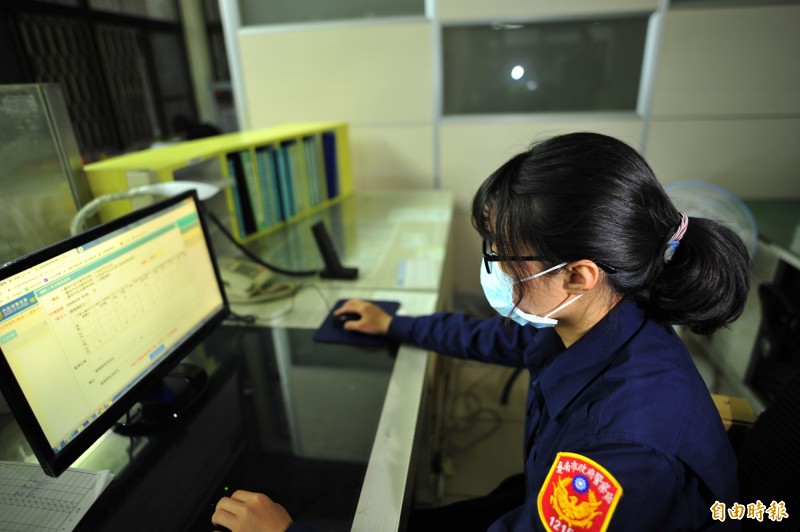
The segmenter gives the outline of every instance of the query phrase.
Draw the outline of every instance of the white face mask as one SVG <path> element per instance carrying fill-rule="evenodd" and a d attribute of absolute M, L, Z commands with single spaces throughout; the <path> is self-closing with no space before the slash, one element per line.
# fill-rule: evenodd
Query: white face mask
<path fill-rule="evenodd" d="M 544 316 L 527 313 L 514 306 L 513 299 L 513 286 L 515 282 L 498 267 L 493 268 L 491 273 L 487 272 L 482 261 L 480 277 L 483 290 L 488 302 L 500 315 L 508 317 L 521 325 L 532 325 L 538 328 L 551 327 L 557 324 L 558 320 L 550 316 L 562 310 L 580 298 L 583 294 L 575 296 Z M 515 281 L 519 283 L 534 279 L 561 268 L 568 263 L 564 262 L 531 276 Z"/>

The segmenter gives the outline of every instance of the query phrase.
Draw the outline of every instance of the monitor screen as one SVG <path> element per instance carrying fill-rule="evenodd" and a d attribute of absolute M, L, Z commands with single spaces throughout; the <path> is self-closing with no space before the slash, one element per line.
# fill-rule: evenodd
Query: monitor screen
<path fill-rule="evenodd" d="M 140 210 L 4 265 L 0 272 L 0 385 L 11 409 L 44 470 L 51 475 L 59 475 L 136 403 L 149 387 L 161 379 L 228 315 L 228 307 L 205 225 L 193 191 Z"/>

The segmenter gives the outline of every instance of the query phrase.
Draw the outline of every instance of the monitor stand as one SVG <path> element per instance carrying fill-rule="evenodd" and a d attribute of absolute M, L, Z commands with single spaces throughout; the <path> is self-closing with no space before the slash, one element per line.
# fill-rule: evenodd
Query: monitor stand
<path fill-rule="evenodd" d="M 321 279 L 338 279 L 353 280 L 358 278 L 358 268 L 346 267 L 342 265 L 323 222 L 321 221 L 312 226 L 312 231 L 317 245 L 324 262 L 325 266 L 319 273 Z"/>
<path fill-rule="evenodd" d="M 139 401 L 138 408 L 132 411 L 121 421 L 115 425 L 114 431 L 125 436 L 138 436 L 150 434 L 180 421 L 190 408 L 195 405 L 207 389 L 208 375 L 203 369 L 196 365 L 181 363 L 160 380 L 153 384 Z"/>

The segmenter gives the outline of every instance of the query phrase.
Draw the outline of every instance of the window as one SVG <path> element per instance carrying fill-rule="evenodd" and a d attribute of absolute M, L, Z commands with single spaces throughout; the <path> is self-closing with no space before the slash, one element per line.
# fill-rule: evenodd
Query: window
<path fill-rule="evenodd" d="M 443 106 L 445 115 L 508 113 L 612 111 L 633 111 L 636 107 L 648 19 L 647 14 L 630 17 L 612 19 L 511 24 L 496 23 L 491 25 L 447 27 L 443 29 L 444 83 Z"/>

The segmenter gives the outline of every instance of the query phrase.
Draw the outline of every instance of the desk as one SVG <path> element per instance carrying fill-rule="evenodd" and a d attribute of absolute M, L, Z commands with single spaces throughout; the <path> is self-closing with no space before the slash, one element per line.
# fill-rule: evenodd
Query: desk
<path fill-rule="evenodd" d="M 344 264 L 361 268 L 359 281 L 313 281 L 305 283 L 293 299 L 253 305 L 234 305 L 234 312 L 256 316 L 258 327 L 218 329 L 190 358 L 212 375 L 209 397 L 202 408 L 186 417 L 191 420 L 160 436 L 129 439 L 110 432 L 74 465 L 91 469 L 110 469 L 117 477 L 80 526 L 86 529 L 119 529 L 209 530 L 210 503 L 220 497 L 223 483 L 242 482 L 266 492 L 285 505 L 296 518 L 312 520 L 328 530 L 397 531 L 407 509 L 413 480 L 415 445 L 432 365 L 428 352 L 401 345 L 392 359 L 383 351 L 365 353 L 361 347 L 312 345 L 307 340 L 328 313 L 327 305 L 341 298 L 399 300 L 403 314 L 426 314 L 441 308 L 446 297 L 447 254 L 453 198 L 446 192 L 361 193 L 268 236 L 252 245 L 264 258 L 287 268 L 309 269 L 321 266 L 309 228 L 318 220 L 326 221 Z M 307 418 L 324 411 L 321 404 L 294 394 L 303 380 L 305 386 L 352 387 L 349 404 L 344 398 L 324 405 L 346 415 L 355 403 L 363 407 L 336 422 L 349 436 L 337 439 L 333 432 L 323 445 L 307 434 L 330 424 L 330 418 L 307 422 Z M 7 426 L 0 435 L 0 459 L 35 461 L 15 426 Z M 277 448 L 283 453 L 277 461 L 251 450 Z M 265 460 L 254 468 L 241 461 L 242 456 Z M 362 434 L 346 428 L 355 421 L 367 428 Z M 297 498 L 286 489 L 298 485 L 305 497 Z M 247 347 L 229 350 L 236 337 Z M 282 410 L 286 420 L 276 424 Z"/>
<path fill-rule="evenodd" d="M 321 219 L 330 228 L 333 241 L 344 265 L 360 267 L 359 279 L 355 281 L 325 281 L 303 286 L 294 300 L 294 308 L 285 314 L 287 302 L 234 306 L 234 311 L 254 315 L 265 325 L 316 328 L 326 316 L 327 305 L 344 298 L 356 298 L 400 301 L 399 313 L 409 315 L 427 314 L 448 307 L 450 295 L 448 253 L 453 205 L 452 193 L 420 191 L 358 193 L 326 211 L 297 223 L 253 246 L 267 260 L 288 269 L 301 269 L 321 266 L 319 255 L 311 237 L 311 226 Z M 415 439 L 426 395 L 435 395 L 425 387 L 434 373 L 433 362 L 427 352 L 408 346 L 401 346 L 394 365 L 352 530 L 375 531 L 396 530 L 408 505 L 413 482 Z"/>

